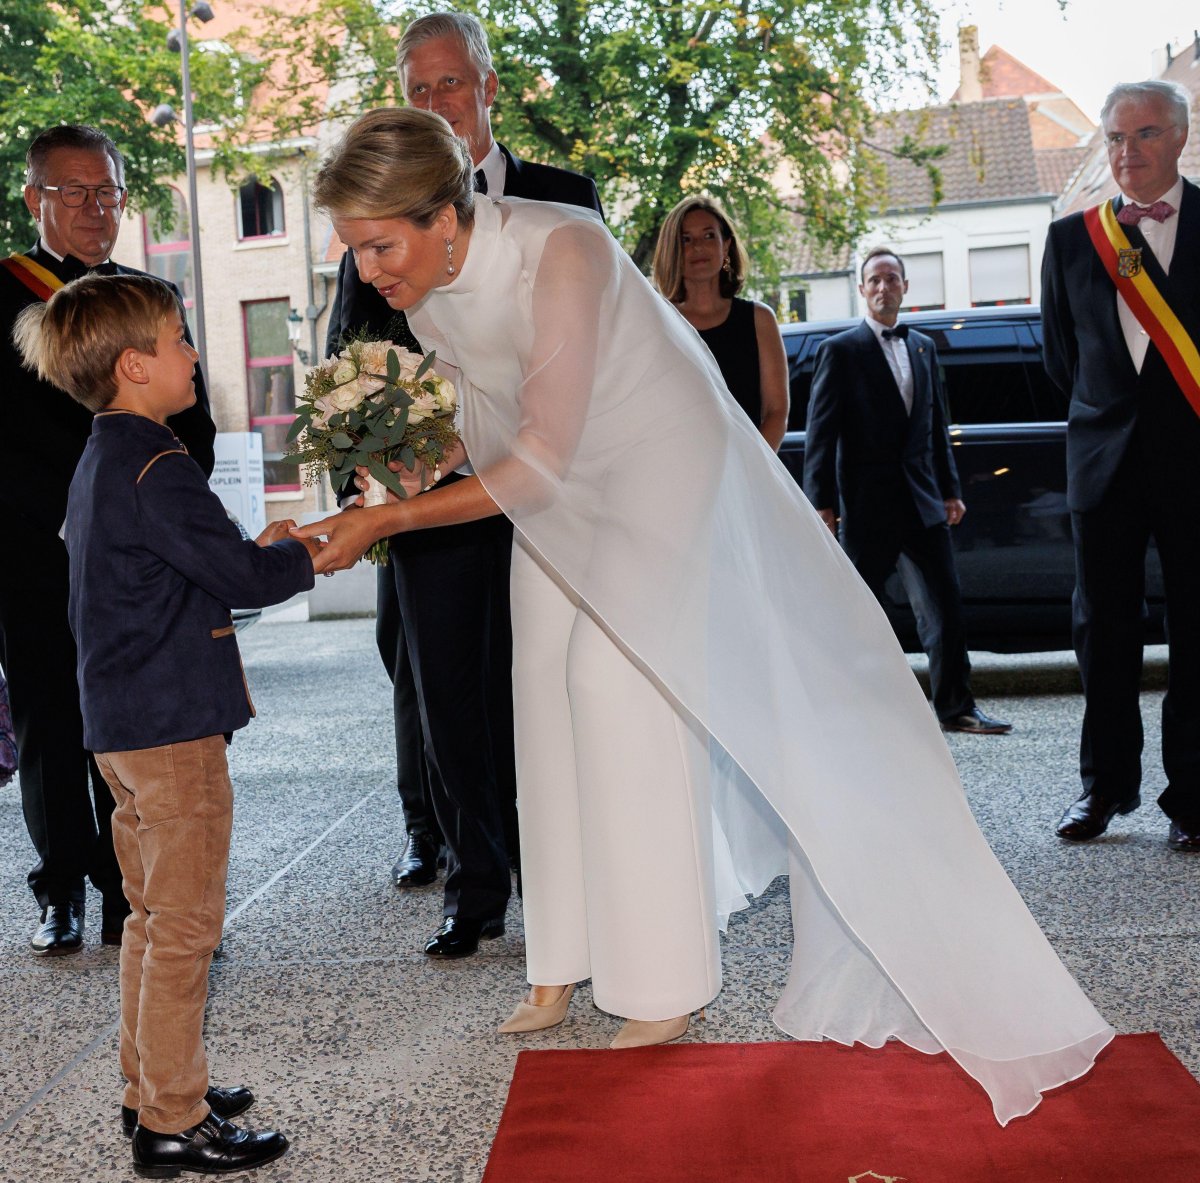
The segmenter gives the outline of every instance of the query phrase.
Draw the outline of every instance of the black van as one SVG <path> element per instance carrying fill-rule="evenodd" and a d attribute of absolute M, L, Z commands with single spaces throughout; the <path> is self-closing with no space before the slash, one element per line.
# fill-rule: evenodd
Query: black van
<path fill-rule="evenodd" d="M 1070 604 L 1074 581 L 1070 518 L 1066 503 L 1065 436 L 1067 402 L 1042 369 L 1040 310 L 1027 306 L 913 313 L 900 318 L 934 339 L 938 354 L 952 442 L 968 514 L 952 531 L 970 647 L 1001 652 L 1039 651 L 1071 648 Z M 782 331 L 788 358 L 791 406 L 788 431 L 779 455 L 799 483 L 802 479 L 805 422 L 816 349 L 824 339 L 860 322 L 853 320 L 784 324 Z M 1152 549 L 1147 567 L 1148 643 L 1162 642 L 1162 581 L 1157 555 Z M 893 577 L 888 589 L 894 602 L 888 613 L 906 649 L 919 651 L 913 617 L 898 578 Z"/>

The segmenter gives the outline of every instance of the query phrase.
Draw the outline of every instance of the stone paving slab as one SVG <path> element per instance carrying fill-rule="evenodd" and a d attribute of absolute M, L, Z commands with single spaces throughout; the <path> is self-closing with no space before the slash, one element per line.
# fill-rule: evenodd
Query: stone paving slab
<path fill-rule="evenodd" d="M 519 902 L 510 904 L 507 933 L 464 962 L 433 964 L 419 950 L 441 917 L 439 888 L 397 892 L 387 873 L 403 841 L 394 777 L 389 689 L 375 654 L 372 621 L 258 624 L 240 638 L 258 717 L 237 739 L 230 755 L 237 801 L 226 935 L 211 977 L 207 1037 L 215 1080 L 255 1086 L 261 1102 L 248 1116 L 288 1132 L 293 1151 L 250 1178 L 276 1183 L 479 1183 L 519 1049 L 606 1046 L 619 1024 L 594 1008 L 587 985 L 578 991 L 563 1026 L 514 1039 L 494 1032 L 525 989 Z M 1018 725 L 1012 737 L 949 736 L 972 807 L 994 848 L 1063 958 L 1104 1014 L 1124 1033 L 1157 1028 L 1193 1073 L 1200 1073 L 1200 860 L 1165 851 L 1166 821 L 1152 804 L 1114 824 L 1112 835 L 1086 847 L 1068 847 L 1052 837 L 1054 821 L 1075 791 L 1080 700 L 1075 693 L 1008 693 L 996 709 Z M 98 945 L 99 899 L 91 896 L 86 949 L 76 957 L 40 962 L 25 951 L 36 916 L 24 879 L 31 857 L 15 791 L 0 795 L 0 1183 L 113 1183 L 134 1178 L 116 1120 L 121 1085 L 116 1060 L 116 952 Z M 769 1013 L 787 974 L 791 916 L 780 880 L 746 911 L 733 916 L 724 945 L 725 988 L 688 1040 L 735 1041 L 781 1039 Z M 1062 676 L 1062 655 L 1038 660 L 987 656 L 994 684 L 1041 686 Z M 1145 693 L 1147 785 L 1161 780 L 1156 743 L 1161 694 Z"/>

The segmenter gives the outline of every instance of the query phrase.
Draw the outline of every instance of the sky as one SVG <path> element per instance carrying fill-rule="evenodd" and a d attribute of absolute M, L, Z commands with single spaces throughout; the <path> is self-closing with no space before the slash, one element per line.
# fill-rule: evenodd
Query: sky
<path fill-rule="evenodd" d="M 945 102 L 958 84 L 957 28 L 961 24 L 976 24 L 981 54 L 995 43 L 1062 90 L 1093 120 L 1098 120 L 1098 112 L 1108 88 L 1117 81 L 1137 81 L 1151 76 L 1151 52 L 1169 43 L 1184 46 L 1190 55 L 1194 29 L 1200 27 L 1200 4 L 1195 0 L 1069 0 L 1065 14 L 1059 11 L 1057 0 L 943 0 L 942 40 L 949 45 L 943 52 L 937 98 Z"/>

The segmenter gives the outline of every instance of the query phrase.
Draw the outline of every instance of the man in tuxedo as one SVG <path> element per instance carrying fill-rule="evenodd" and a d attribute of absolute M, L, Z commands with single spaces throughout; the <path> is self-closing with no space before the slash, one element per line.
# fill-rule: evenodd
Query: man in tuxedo
<path fill-rule="evenodd" d="M 387 568 L 379 573 L 377 641 L 394 688 L 399 788 L 409 841 L 392 874 L 401 888 L 433 882 L 441 837 L 449 850 L 443 923 L 424 948 L 431 957 L 453 958 L 474 954 L 481 939 L 500 935 L 511 883 L 509 865 L 518 853 L 511 677 L 511 635 L 508 584 L 512 528 L 504 517 L 392 537 Z M 397 46 L 397 68 L 408 103 L 440 113 L 470 146 L 479 192 L 574 204 L 601 211 L 594 181 L 569 171 L 520 160 L 493 139 L 489 118 L 498 83 L 484 29 L 475 16 L 438 12 L 412 21 Z M 347 335 L 358 331 L 415 345 L 405 323 L 358 274 L 349 251 L 341 263 L 327 340 L 331 350 Z"/>
<path fill-rule="evenodd" d="M 923 584 L 921 641 L 928 655 L 934 709 L 945 730 L 991 735 L 1010 732 L 1011 724 L 986 716 L 972 697 L 960 594 L 949 534 L 965 513 L 947 429 L 935 347 L 931 339 L 896 322 L 908 285 L 902 260 L 893 250 L 879 248 L 870 252 L 862 265 L 859 290 L 869 309 L 862 324 L 823 341 L 817 354 L 808 411 L 804 477 L 805 491 L 825 523 L 836 534 L 840 502 L 843 546 L 866 583 L 882 601 L 885 582 L 903 554 L 913 563 Z"/>
<path fill-rule="evenodd" d="M 0 566 L 0 661 L 8 679 L 18 750 L 23 812 L 38 858 L 27 879 L 42 912 L 30 946 L 37 955 L 73 954 L 82 946 L 87 878 L 102 893 L 101 941 L 119 945 L 127 906 L 111 841 L 112 798 L 83 742 L 74 641 L 69 628 L 67 554 L 60 536 L 70 482 L 91 430 L 91 414 L 66 394 L 22 367 L 10 335 L 18 312 L 91 269 L 113 274 L 133 271 L 109 261 L 126 201 L 123 158 L 111 140 L 97 129 L 79 125 L 59 125 L 36 136 L 28 150 L 24 200 L 38 228 L 39 240 L 29 252 L 0 261 L 0 391 L 4 428 L 0 433 L 0 497 L 9 531 L 6 559 Z M 201 372 L 196 370 L 196 405 L 169 422 L 206 474 L 212 472 L 214 431 Z"/>
<path fill-rule="evenodd" d="M 1072 630 L 1086 697 L 1080 756 L 1083 795 L 1066 810 L 1056 830 L 1060 838 L 1084 842 L 1102 834 L 1116 814 L 1128 814 L 1140 804 L 1142 729 L 1139 698 L 1144 638 L 1145 558 L 1152 537 L 1162 564 L 1169 652 L 1169 682 L 1162 713 L 1162 754 L 1168 785 L 1157 801 L 1169 820 L 1168 846 L 1175 851 L 1200 851 L 1200 368 L 1200 298 L 1195 283 L 1200 265 L 1200 190 L 1180 177 L 1178 163 L 1189 129 L 1189 95 L 1173 83 L 1156 81 L 1116 86 L 1100 113 L 1111 170 L 1121 193 L 1115 199 L 1050 225 L 1041 276 L 1046 372 L 1070 398 L 1067 434 L 1068 505 L 1071 511 L 1076 564 Z"/>

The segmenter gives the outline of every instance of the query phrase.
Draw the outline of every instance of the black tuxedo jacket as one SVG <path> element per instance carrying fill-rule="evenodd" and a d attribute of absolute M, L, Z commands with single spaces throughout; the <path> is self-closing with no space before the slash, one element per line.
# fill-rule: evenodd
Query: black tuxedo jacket
<path fill-rule="evenodd" d="M 865 533 L 875 533 L 881 521 L 900 521 L 896 508 L 911 502 L 924 526 L 930 527 L 946 521 L 944 501 L 960 497 L 959 479 L 950 446 L 934 344 L 930 338 L 911 329 L 906 343 L 913 374 L 913 406 L 908 414 L 880 344 L 865 320 L 857 326 L 827 339 L 818 349 L 808 410 L 804 474 L 804 490 L 816 509 L 841 508 L 846 544 Z"/>
<path fill-rule="evenodd" d="M 23 366 L 11 337 L 17 314 L 39 298 L 6 269 L 0 268 L 0 439 L 0 501 L 10 528 L 16 529 L 23 552 L 41 546 L 62 547 L 58 534 L 65 516 L 68 488 L 91 433 L 93 414 L 61 390 L 43 381 Z M 199 367 L 195 379 L 197 404 L 169 420 L 169 424 L 207 476 L 213 471 L 215 426 L 210 416 L 208 396 Z M 70 255 L 61 262 L 43 250 L 40 244 L 26 254 L 66 282 L 83 274 L 87 269 Z M 146 274 L 127 267 L 112 264 L 108 269 L 117 274 Z"/>
<path fill-rule="evenodd" d="M 364 284 L 358 277 L 352 252 L 346 250 L 339 267 L 336 291 L 326 333 L 326 357 L 336 353 L 345 333 L 365 333 L 372 338 L 387 338 L 409 347 L 417 347 L 403 315 L 392 310 L 370 284 Z M 513 155 L 503 145 L 499 145 L 506 162 L 504 195 L 574 205 L 603 213 L 595 183 L 589 177 L 559 168 L 523 161 Z"/>
<path fill-rule="evenodd" d="M 1050 224 L 1042 266 L 1042 308 L 1045 366 L 1050 377 L 1070 399 L 1067 436 L 1068 503 L 1073 512 L 1097 507 L 1136 433 L 1151 462 L 1166 472 L 1184 473 L 1193 481 L 1200 458 L 1200 420 L 1173 379 L 1156 347 L 1151 342 L 1140 376 L 1134 368 L 1117 313 L 1116 289 L 1089 238 L 1082 212 Z M 1185 180 L 1170 274 L 1166 276 L 1137 227 L 1123 227 L 1132 246 L 1143 248 L 1142 266 L 1195 343 L 1200 339 L 1200 189 Z"/>

